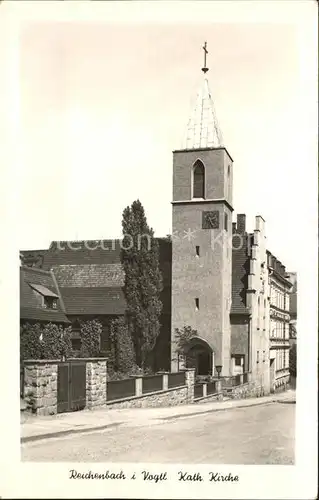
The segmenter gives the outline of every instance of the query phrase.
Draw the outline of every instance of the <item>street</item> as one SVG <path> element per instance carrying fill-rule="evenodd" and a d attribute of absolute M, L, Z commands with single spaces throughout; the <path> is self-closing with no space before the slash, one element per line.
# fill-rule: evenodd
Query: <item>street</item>
<path fill-rule="evenodd" d="M 220 411 L 184 418 L 169 419 L 160 424 L 137 427 L 133 425 L 115 427 L 86 434 L 78 434 L 25 443 L 21 447 L 23 461 L 53 462 L 132 462 L 222 464 L 273 464 L 294 465 L 295 404 L 277 403 Z"/>

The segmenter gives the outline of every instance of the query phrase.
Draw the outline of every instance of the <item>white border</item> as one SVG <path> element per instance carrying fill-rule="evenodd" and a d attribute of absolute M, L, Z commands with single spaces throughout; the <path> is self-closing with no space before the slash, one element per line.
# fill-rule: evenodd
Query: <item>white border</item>
<path fill-rule="evenodd" d="M 0 138 L 1 170 L 1 225 L 2 229 L 0 286 L 1 294 L 2 330 L 1 335 L 2 347 L 1 378 L 2 384 L 0 494 L 1 498 L 103 498 L 273 498 L 310 499 L 316 497 L 317 471 L 317 393 L 317 220 L 317 152 L 317 77 L 316 73 L 317 21 L 317 3 L 301 1 L 254 1 L 176 2 L 47 2 L 7 1 L 0 4 L 0 56 L 3 61 L 0 98 L 0 122 L 3 132 Z M 44 21 L 127 23 L 197 23 L 208 24 L 208 19 L 215 23 L 229 22 L 295 23 L 300 35 L 300 73 L 302 93 L 300 97 L 300 118 L 309 131 L 309 141 L 305 146 L 304 165 L 300 165 L 300 175 L 307 175 L 307 192 L 300 192 L 300 200 L 290 200 L 299 204 L 303 234 L 307 235 L 300 261 L 298 280 L 298 365 L 296 466 L 220 466 L 213 468 L 221 472 L 231 472 L 240 476 L 240 483 L 214 483 L 213 487 L 206 483 L 179 483 L 174 479 L 156 486 L 138 481 L 131 483 L 87 481 L 69 482 L 67 464 L 41 465 L 20 463 L 19 428 L 19 363 L 18 354 L 19 306 L 18 302 L 19 290 L 18 278 L 19 258 L 16 234 L 19 227 L 19 214 L 16 209 L 15 183 L 19 172 L 19 105 L 18 94 L 19 26 L 27 22 Z M 147 469 L 157 471 L 167 470 L 173 479 L 180 465 L 166 466 L 152 464 Z M 91 464 L 95 471 L 105 470 L 105 466 Z M 89 470 L 89 464 L 83 464 L 78 470 Z M 203 473 L 212 467 L 200 466 Z M 199 467 L 189 466 L 195 472 Z M 131 467 L 125 466 L 127 473 Z"/>

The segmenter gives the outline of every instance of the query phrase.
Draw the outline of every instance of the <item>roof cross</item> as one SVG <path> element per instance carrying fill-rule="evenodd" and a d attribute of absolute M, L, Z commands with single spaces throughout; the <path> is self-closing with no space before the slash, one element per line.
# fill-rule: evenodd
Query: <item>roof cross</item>
<path fill-rule="evenodd" d="M 202 46 L 204 53 L 204 68 L 203 66 L 202 70 L 204 74 L 210 69 L 206 67 L 206 58 L 208 53 L 207 46 L 207 42 L 205 41 L 203 48 Z"/>

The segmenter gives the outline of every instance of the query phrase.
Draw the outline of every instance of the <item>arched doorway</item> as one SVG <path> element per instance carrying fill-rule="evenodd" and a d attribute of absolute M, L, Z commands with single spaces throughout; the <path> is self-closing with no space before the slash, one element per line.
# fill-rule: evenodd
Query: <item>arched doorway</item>
<path fill-rule="evenodd" d="M 213 350 L 205 340 L 198 337 L 194 337 L 189 344 L 189 348 L 186 354 L 186 363 L 187 367 L 195 368 L 196 375 L 200 375 L 204 376 L 213 374 L 213 356 Z"/>

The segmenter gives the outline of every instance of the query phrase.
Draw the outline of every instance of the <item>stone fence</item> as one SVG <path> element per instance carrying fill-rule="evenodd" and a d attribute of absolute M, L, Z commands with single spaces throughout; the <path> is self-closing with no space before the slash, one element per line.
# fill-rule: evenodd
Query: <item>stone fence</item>
<path fill-rule="evenodd" d="M 24 362 L 23 393 L 28 409 L 37 415 L 51 415 L 65 411 L 73 411 L 84 408 L 91 409 L 103 407 L 114 408 L 145 407 L 167 406 L 194 403 L 194 383 L 195 377 L 194 368 L 175 373 L 162 372 L 151 376 L 137 377 L 116 381 L 107 381 L 107 358 L 76 358 L 62 362 L 58 360 L 28 360 Z"/>
<path fill-rule="evenodd" d="M 222 381 L 222 388 L 223 396 L 232 399 L 242 399 L 252 397 L 260 397 L 266 395 L 264 387 L 257 382 L 252 380 L 252 376 L 251 372 L 245 372 L 247 373 L 240 374 Z"/>
<path fill-rule="evenodd" d="M 196 402 L 208 402 L 222 399 L 223 395 L 222 390 L 222 380 L 217 380 L 212 382 L 204 382 L 195 384 L 194 389 L 194 399 Z"/>

